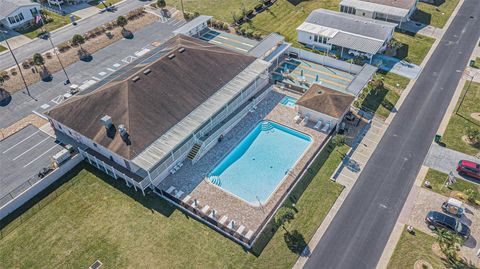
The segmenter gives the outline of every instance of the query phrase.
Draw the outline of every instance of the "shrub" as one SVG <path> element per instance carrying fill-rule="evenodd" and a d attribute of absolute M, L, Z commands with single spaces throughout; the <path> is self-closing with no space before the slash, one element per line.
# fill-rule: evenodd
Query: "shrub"
<path fill-rule="evenodd" d="M 22 62 L 22 67 L 25 69 L 29 69 L 30 67 L 29 61 L 27 60 L 26 60 Z"/>
<path fill-rule="evenodd" d="M 475 203 L 478 193 L 476 190 L 472 189 L 468 189 L 464 191 L 467 196 L 468 201 L 473 204 Z"/>
<path fill-rule="evenodd" d="M 106 29 L 104 27 L 100 26 L 98 27 L 97 27 L 92 30 L 95 35 L 99 35 L 103 33 L 103 31 L 104 33 Z"/>
<path fill-rule="evenodd" d="M 36 66 L 43 66 L 45 63 L 43 56 L 39 53 L 35 53 L 33 56 L 33 61 Z"/>
<path fill-rule="evenodd" d="M 76 34 L 72 37 L 71 44 L 74 46 L 80 46 L 81 49 L 81 45 L 85 43 L 85 39 L 82 35 Z"/>
<path fill-rule="evenodd" d="M 128 24 L 128 20 L 123 16 L 119 16 L 116 21 L 116 24 L 121 27 L 123 28 Z"/>
<path fill-rule="evenodd" d="M 249 29 L 245 30 L 245 35 L 248 37 L 252 37 L 253 35 L 254 30 L 252 29 Z"/>
<path fill-rule="evenodd" d="M 59 51 L 59 52 L 63 53 L 69 50 L 72 47 L 67 43 L 69 42 L 66 42 L 59 44 L 57 47 Z"/>
<path fill-rule="evenodd" d="M 51 59 L 53 57 L 52 53 L 48 52 L 46 53 L 45 54 L 45 55 L 47 59 Z"/>
<path fill-rule="evenodd" d="M 10 68 L 10 73 L 12 76 L 16 76 L 18 73 L 17 74 L 17 69 L 16 68 L 12 68 L 11 70 Z"/>
<path fill-rule="evenodd" d="M 8 80 L 10 78 L 8 72 L 6 71 L 0 71 L 0 77 L 4 80 Z"/>
<path fill-rule="evenodd" d="M 133 20 L 143 15 L 144 13 L 145 12 L 143 7 L 141 8 L 139 8 L 131 11 L 125 16 L 127 20 Z"/>

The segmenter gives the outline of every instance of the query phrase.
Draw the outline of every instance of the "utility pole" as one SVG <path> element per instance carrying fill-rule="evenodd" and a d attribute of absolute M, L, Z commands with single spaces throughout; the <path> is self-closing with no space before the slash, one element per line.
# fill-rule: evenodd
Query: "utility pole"
<path fill-rule="evenodd" d="M 184 0 L 180 0 L 181 4 L 182 14 L 185 19 L 185 13 L 183 1 Z"/>
<path fill-rule="evenodd" d="M 11 53 L 12 56 L 18 68 L 24 84 L 28 95 L 34 99 L 35 101 L 36 99 L 32 97 L 29 91 L 28 85 L 27 84 L 23 75 L 23 73 L 17 60 L 13 52 L 13 51 L 10 46 L 3 30 L 0 30 L 8 48 Z"/>

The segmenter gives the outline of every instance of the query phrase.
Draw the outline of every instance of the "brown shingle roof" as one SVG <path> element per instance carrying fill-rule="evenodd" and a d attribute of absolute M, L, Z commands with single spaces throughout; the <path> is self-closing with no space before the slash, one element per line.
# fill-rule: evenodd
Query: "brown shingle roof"
<path fill-rule="evenodd" d="M 354 99 L 354 96 L 344 93 L 327 88 L 317 84 L 313 84 L 308 90 L 296 103 L 296 104 L 322 113 L 333 117 L 338 118 L 342 116 L 345 111 L 349 108 Z"/>
<path fill-rule="evenodd" d="M 47 115 L 127 159 L 132 159 L 140 153 L 153 142 L 204 102 L 253 62 L 255 58 L 225 49 L 194 38 L 179 35 L 167 41 L 164 47 L 165 55 L 156 61 L 121 81 L 109 83 L 94 92 L 81 96 L 76 97 L 49 111 Z M 130 145 L 126 144 L 121 138 L 117 131 L 115 136 L 107 136 L 106 130 L 99 120 L 106 115 L 110 116 L 115 127 L 121 124 L 125 125 L 130 136 Z M 142 72 L 147 69 L 152 70 L 147 76 Z M 140 79 L 136 83 L 132 81 L 137 75 Z M 185 48 L 185 52 L 179 53 L 179 48 Z M 175 54 L 174 59 L 169 59 L 168 55 Z"/>

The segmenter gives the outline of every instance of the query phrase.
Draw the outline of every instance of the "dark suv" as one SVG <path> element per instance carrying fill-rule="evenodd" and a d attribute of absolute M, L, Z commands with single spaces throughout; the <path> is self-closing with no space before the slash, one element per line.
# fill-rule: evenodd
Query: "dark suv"
<path fill-rule="evenodd" d="M 461 223 L 458 219 L 436 211 L 431 211 L 426 215 L 425 221 L 430 229 L 433 230 L 440 228 L 446 229 L 451 231 L 461 236 L 466 240 L 470 236 L 470 231 L 469 227 Z"/>

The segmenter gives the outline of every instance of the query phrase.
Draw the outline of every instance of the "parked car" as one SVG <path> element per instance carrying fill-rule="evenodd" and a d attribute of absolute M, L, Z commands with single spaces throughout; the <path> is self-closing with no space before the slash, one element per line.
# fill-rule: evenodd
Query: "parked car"
<path fill-rule="evenodd" d="M 461 223 L 458 219 L 436 211 L 430 211 L 427 215 L 425 219 L 429 229 L 433 230 L 438 229 L 446 229 L 455 233 L 463 237 L 465 240 L 469 238 L 470 234 L 470 228 L 466 225 Z"/>
<path fill-rule="evenodd" d="M 465 209 L 464 211 L 463 203 L 459 200 L 454 198 L 449 198 L 447 201 L 442 204 L 442 208 L 445 213 L 453 215 L 459 218 L 461 218 L 464 213 Z"/>
<path fill-rule="evenodd" d="M 463 176 L 464 175 L 475 178 L 480 180 L 480 164 L 473 162 L 465 160 L 460 160 L 457 166 L 457 169 L 456 169 L 459 174 Z"/>

